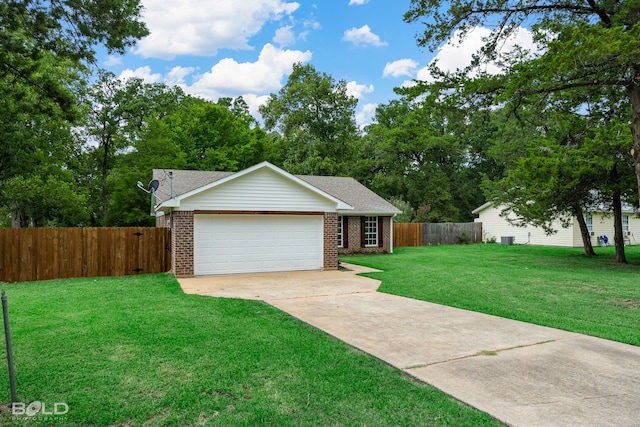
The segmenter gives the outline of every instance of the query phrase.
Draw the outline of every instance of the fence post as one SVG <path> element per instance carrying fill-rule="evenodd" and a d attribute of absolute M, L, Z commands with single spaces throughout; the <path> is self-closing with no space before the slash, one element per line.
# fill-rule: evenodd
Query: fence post
<path fill-rule="evenodd" d="M 10 384 L 11 394 L 11 399 L 12 403 L 18 402 L 17 396 L 15 378 L 13 363 L 12 348 L 10 330 L 8 313 L 7 298 L 4 288 L 2 291 L 1 297 L 3 313 L 4 326 L 6 343 L 8 364 L 8 368 Z"/>

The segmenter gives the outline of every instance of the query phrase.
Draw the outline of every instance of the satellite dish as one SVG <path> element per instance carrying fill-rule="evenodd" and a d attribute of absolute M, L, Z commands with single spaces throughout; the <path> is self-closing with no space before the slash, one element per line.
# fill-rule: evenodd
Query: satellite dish
<path fill-rule="evenodd" d="M 159 186 L 159 182 L 157 179 L 153 179 L 149 184 L 148 187 L 148 191 L 152 193 L 156 191 L 157 190 Z"/>

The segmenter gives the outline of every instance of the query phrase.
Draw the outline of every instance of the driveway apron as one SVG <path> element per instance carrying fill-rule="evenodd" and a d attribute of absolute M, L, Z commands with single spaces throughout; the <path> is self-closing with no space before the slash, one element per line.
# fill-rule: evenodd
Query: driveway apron
<path fill-rule="evenodd" d="M 510 425 L 517 426 L 640 426 L 640 347 L 625 344 L 397 296 L 375 292 L 380 282 L 345 272 L 326 271 L 318 272 L 269 273 L 227 276 L 212 276 L 179 280 L 185 292 L 212 296 L 260 299 L 401 370 Z M 354 265 L 351 273 L 366 271 Z"/>

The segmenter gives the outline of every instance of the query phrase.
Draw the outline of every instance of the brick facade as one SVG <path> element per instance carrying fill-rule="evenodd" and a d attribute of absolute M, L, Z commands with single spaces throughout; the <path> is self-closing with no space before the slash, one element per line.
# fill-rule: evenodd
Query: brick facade
<path fill-rule="evenodd" d="M 156 217 L 156 227 L 159 228 L 169 228 L 170 226 L 168 219 L 168 215 L 164 215 Z"/>
<path fill-rule="evenodd" d="M 391 252 L 391 217 L 383 217 L 381 234 L 383 241 L 382 247 L 363 247 L 361 243 L 361 216 L 347 216 L 344 218 L 348 218 L 348 228 L 342 232 L 348 233 L 347 238 L 347 247 L 338 248 L 338 254 L 363 253 L 387 253 Z"/>
<path fill-rule="evenodd" d="M 172 270 L 177 277 L 188 277 L 194 275 L 194 215 L 193 211 L 175 211 L 171 213 L 171 234 L 172 256 Z"/>
<path fill-rule="evenodd" d="M 338 216 L 336 212 L 324 214 L 323 222 L 324 244 L 324 251 L 323 266 L 325 270 L 336 270 L 338 266 L 338 254 L 361 253 L 381 253 L 390 252 L 391 236 L 391 217 L 382 217 L 382 232 L 383 243 L 382 247 L 361 247 L 361 217 L 357 216 L 348 217 L 347 238 L 348 247 L 338 248 Z M 168 215 L 156 218 L 156 227 L 171 227 L 172 270 L 177 277 L 189 277 L 194 275 L 194 211 L 175 211 Z"/>
<path fill-rule="evenodd" d="M 330 213 L 328 212 L 324 214 L 324 270 L 334 270 L 338 269 L 338 250 L 337 245 L 338 217 L 336 212 Z"/>

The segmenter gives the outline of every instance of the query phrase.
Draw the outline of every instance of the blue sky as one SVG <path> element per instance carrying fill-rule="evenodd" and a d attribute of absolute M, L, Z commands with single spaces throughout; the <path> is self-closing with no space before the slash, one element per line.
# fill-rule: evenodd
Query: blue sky
<path fill-rule="evenodd" d="M 141 0 L 144 7 L 143 18 L 152 33 L 124 56 L 102 56 L 100 66 L 123 78 L 139 77 L 148 82 L 158 82 L 181 86 L 186 92 L 216 101 L 221 96 L 243 96 L 256 116 L 258 106 L 264 102 L 270 93 L 275 93 L 285 84 L 294 62 L 311 63 L 317 70 L 347 82 L 349 93 L 358 98 L 357 120 L 360 125 L 369 123 L 377 105 L 396 98 L 392 88 L 411 83 L 412 78 L 429 79 L 424 68 L 436 57 L 443 68 L 454 69 L 468 64 L 472 52 L 480 47 L 482 35 L 489 31 L 480 27 L 465 43 L 443 46 L 437 53 L 416 47 L 415 36 L 422 26 L 403 23 L 403 15 L 409 8 L 409 0 L 214 0 Z M 519 44 L 530 44 L 530 35 L 524 30 Z"/>

